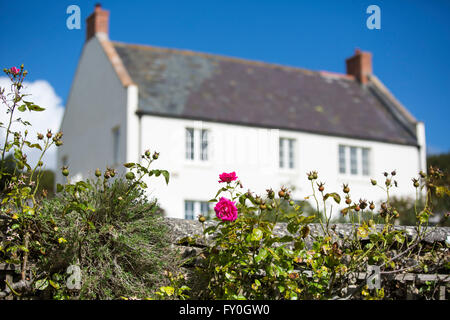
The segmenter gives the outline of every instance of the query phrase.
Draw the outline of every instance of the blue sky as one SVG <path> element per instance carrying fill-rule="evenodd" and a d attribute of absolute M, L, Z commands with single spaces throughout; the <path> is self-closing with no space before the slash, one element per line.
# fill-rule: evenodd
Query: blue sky
<path fill-rule="evenodd" d="M 186 1 L 101 1 L 103 8 L 110 10 L 110 36 L 112 40 L 194 50 L 311 69 L 345 73 L 345 59 L 353 54 L 355 47 L 372 52 L 374 72 L 415 117 L 425 122 L 429 151 L 434 153 L 450 151 L 448 123 L 450 116 L 450 0 L 417 1 L 398 0 L 382 1 L 352 1 L 348 0 L 332 1 L 266 0 Z M 2 31 L 0 57 L 1 69 L 23 63 L 30 72 L 29 81 L 47 80 L 65 104 L 85 37 L 85 19 L 93 10 L 96 1 L 23 1 L 0 1 L 0 27 Z M 66 25 L 66 8 L 73 3 L 80 7 L 82 21 L 81 30 L 67 30 Z M 381 9 L 381 30 L 370 30 L 366 28 L 366 7 L 376 3 Z"/>

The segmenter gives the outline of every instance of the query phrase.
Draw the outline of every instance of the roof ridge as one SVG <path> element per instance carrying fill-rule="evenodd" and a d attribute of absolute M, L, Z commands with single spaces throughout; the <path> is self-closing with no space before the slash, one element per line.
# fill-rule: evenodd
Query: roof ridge
<path fill-rule="evenodd" d="M 301 72 L 309 74 L 315 74 L 322 75 L 323 71 L 312 70 L 300 67 L 288 66 L 275 63 L 266 62 L 253 60 L 242 58 L 226 56 L 218 54 L 200 52 L 186 49 L 169 48 L 150 45 L 144 44 L 133 44 L 124 42 L 116 41 L 109 41 L 114 45 L 125 46 L 162 52 L 179 53 L 177 54 L 196 56 L 219 59 L 225 61 L 231 61 L 249 65 L 253 65 L 272 68 L 277 69 L 281 69 L 289 71 L 294 71 Z"/>

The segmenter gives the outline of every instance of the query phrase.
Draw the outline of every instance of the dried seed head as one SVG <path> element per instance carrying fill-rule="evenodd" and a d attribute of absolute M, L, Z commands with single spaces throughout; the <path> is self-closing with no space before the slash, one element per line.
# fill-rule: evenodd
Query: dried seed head
<path fill-rule="evenodd" d="M 272 191 L 272 187 L 271 189 L 266 189 L 268 198 L 270 199 L 274 199 L 275 194 L 273 190 Z"/>

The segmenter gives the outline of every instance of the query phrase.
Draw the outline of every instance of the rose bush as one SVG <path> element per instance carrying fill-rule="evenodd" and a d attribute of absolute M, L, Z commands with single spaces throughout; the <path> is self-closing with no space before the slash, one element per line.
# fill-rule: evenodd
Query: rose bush
<path fill-rule="evenodd" d="M 236 220 L 238 214 L 237 209 L 234 202 L 226 198 L 222 197 L 220 199 L 214 208 L 217 218 L 218 218 L 223 221 L 232 221 Z"/>
<path fill-rule="evenodd" d="M 363 199 L 352 201 L 350 185 L 344 184 L 342 192 L 325 192 L 325 183 L 317 182 L 318 174 L 315 170 L 306 174 L 311 184 L 312 194 L 308 195 L 316 204 L 316 215 L 305 216 L 300 205 L 290 199 L 290 191 L 284 186 L 277 192 L 269 188 L 266 195 L 257 195 L 249 191 L 243 193 L 241 181 L 227 182 L 227 186 L 220 188 L 212 202 L 216 202 L 216 213 L 228 212 L 229 205 L 233 203 L 233 220 L 223 219 L 223 215 L 217 214 L 217 223 L 204 228 L 203 240 L 207 246 L 195 257 L 202 259 L 196 270 L 197 278 L 205 281 L 205 289 L 191 293 L 193 297 L 207 299 L 372 299 L 395 298 L 400 284 L 392 286 L 385 282 L 381 288 L 368 289 L 366 272 L 368 265 L 379 266 L 382 274 L 399 274 L 408 272 L 445 273 L 450 269 L 448 249 L 445 245 L 424 246 L 422 240 L 429 231 L 428 218 L 432 214 L 431 197 L 436 194 L 444 196 L 450 193 L 447 189 L 434 190 L 438 180 L 442 178 L 442 171 L 434 169 L 427 175 L 422 172 L 412 181 L 418 195 L 424 190 L 426 195 L 422 206 L 417 202 L 415 209 L 417 220 L 415 236 L 408 236 L 404 230 L 395 229 L 393 224 L 400 214 L 390 201 L 393 190 L 396 186 L 395 171 L 383 174 L 385 181 L 381 187 L 373 178 L 369 183 L 384 190 L 387 196 L 376 213 L 374 202 Z M 351 219 L 351 232 L 343 236 L 336 233 L 327 207 L 330 201 L 340 204 L 343 198 L 346 206 L 340 212 Z M 280 235 L 274 232 L 280 216 L 284 217 L 286 234 Z M 313 235 L 310 231 L 312 221 L 317 221 L 319 228 Z M 433 267 L 429 266 L 430 256 L 434 256 Z M 364 279 L 358 279 L 357 274 L 366 274 Z M 385 224 L 376 226 L 375 221 Z M 426 298 L 434 298 L 432 293 Z M 429 291 L 420 289 L 420 293 Z M 206 219 L 199 219 L 202 224 Z M 227 193 L 227 198 L 221 195 Z"/>

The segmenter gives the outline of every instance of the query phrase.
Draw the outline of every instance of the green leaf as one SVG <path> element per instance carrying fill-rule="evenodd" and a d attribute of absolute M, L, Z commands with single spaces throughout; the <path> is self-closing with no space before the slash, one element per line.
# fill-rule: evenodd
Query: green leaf
<path fill-rule="evenodd" d="M 42 147 L 37 143 L 33 144 L 30 144 L 29 147 L 32 148 L 36 148 L 42 151 Z"/>
<path fill-rule="evenodd" d="M 165 179 L 167 185 L 169 183 L 170 173 L 166 170 L 162 170 L 161 172 Z"/>
<path fill-rule="evenodd" d="M 47 288 L 49 283 L 47 279 L 39 279 L 41 280 L 37 280 L 34 284 L 35 288 L 38 290 L 43 290 Z"/>
<path fill-rule="evenodd" d="M 220 189 L 219 189 L 217 193 L 216 194 L 215 198 L 217 198 L 217 197 L 221 192 L 226 191 L 228 190 L 226 189 L 228 188 L 224 187 Z"/>
<path fill-rule="evenodd" d="M 56 187 L 57 191 L 57 193 L 62 192 L 64 190 L 64 186 L 58 183 Z"/>
<path fill-rule="evenodd" d="M 263 232 L 262 230 L 258 228 L 254 228 L 252 232 L 251 238 L 249 238 L 253 241 L 257 241 L 261 240 L 263 236 Z"/>
<path fill-rule="evenodd" d="M 17 110 L 21 112 L 24 112 L 26 109 L 26 105 L 22 105 L 18 107 Z"/>
<path fill-rule="evenodd" d="M 131 168 L 136 164 L 134 163 L 130 163 L 132 162 L 123 164 L 126 168 Z"/>
<path fill-rule="evenodd" d="M 335 201 L 335 202 L 339 204 L 341 200 L 341 198 L 339 194 L 335 193 L 327 193 L 326 195 L 325 193 L 324 200 L 326 200 L 331 196 Z"/>
<path fill-rule="evenodd" d="M 299 225 L 296 221 L 293 221 L 289 222 L 287 226 L 287 230 L 292 234 L 294 234 L 298 231 L 299 227 Z"/>
<path fill-rule="evenodd" d="M 44 108 L 43 108 L 37 105 L 33 104 L 29 105 L 27 105 L 28 109 L 31 111 L 36 111 L 38 112 L 43 111 L 46 109 Z"/>
<path fill-rule="evenodd" d="M 60 288 L 59 284 L 51 280 L 48 281 L 50 285 L 56 289 L 59 289 Z"/>
<path fill-rule="evenodd" d="M 168 296 L 172 296 L 174 293 L 175 289 L 173 287 L 169 286 L 165 286 L 160 288 L 160 291 L 168 295 Z"/>
<path fill-rule="evenodd" d="M 260 261 L 265 259 L 267 257 L 268 253 L 267 249 L 265 248 L 261 248 L 258 254 L 255 258 L 255 262 L 259 263 Z"/>

